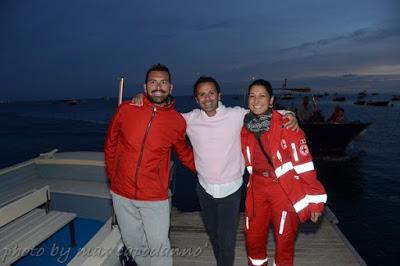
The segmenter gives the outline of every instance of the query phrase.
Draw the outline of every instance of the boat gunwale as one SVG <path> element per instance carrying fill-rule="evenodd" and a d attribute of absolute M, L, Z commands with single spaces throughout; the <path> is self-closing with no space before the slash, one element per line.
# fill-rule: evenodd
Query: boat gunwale
<path fill-rule="evenodd" d="M 36 159 L 35 157 L 34 159 L 30 159 L 26 161 L 21 162 L 16 164 L 14 164 L 10 166 L 0 169 L 0 176 L 8 173 L 30 165 L 35 163 Z"/>

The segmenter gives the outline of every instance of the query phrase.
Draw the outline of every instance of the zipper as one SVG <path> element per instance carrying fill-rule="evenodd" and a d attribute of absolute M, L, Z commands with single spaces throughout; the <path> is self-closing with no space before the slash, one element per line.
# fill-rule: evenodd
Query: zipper
<path fill-rule="evenodd" d="M 134 192 L 134 198 L 136 198 L 137 194 L 138 177 L 139 171 L 139 170 L 143 156 L 145 143 L 149 132 L 150 128 L 155 116 L 157 110 L 155 106 L 154 105 L 152 115 L 147 125 L 146 129 L 142 143 L 137 165 L 134 177 L 135 188 L 136 188 Z"/>
<path fill-rule="evenodd" d="M 164 187 L 161 176 L 160 175 L 160 164 L 158 164 L 157 167 L 157 174 L 160 184 L 161 187 L 164 191 Z"/>

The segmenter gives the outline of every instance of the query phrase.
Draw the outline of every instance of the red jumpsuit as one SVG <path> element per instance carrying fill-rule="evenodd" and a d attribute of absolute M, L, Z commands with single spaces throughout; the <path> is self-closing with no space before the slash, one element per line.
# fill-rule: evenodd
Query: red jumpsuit
<path fill-rule="evenodd" d="M 246 209 L 245 225 L 246 245 L 249 265 L 267 265 L 267 258 L 266 242 L 270 223 L 272 223 L 276 241 L 274 266 L 293 265 L 294 249 L 294 242 L 299 223 L 309 219 L 311 212 L 322 212 L 327 197 L 324 188 L 317 179 L 310 154 L 302 131 L 296 132 L 282 128 L 284 118 L 274 110 L 269 131 L 262 134 L 261 141 L 265 151 L 271 159 L 272 165 L 268 163 L 253 133 L 243 127 L 241 136 L 243 152 L 248 170 L 250 174 L 246 198 Z"/>

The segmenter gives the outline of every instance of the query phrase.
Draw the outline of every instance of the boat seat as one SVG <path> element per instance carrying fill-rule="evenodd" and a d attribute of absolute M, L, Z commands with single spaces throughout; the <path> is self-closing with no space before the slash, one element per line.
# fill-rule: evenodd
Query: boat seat
<path fill-rule="evenodd" d="M 121 235 L 118 226 L 112 226 L 113 220 L 111 217 L 107 221 L 91 240 L 87 243 L 85 245 L 68 264 L 68 266 L 92 266 L 111 265 L 115 265 L 115 258 L 119 258 L 118 257 L 123 247 Z"/>
<path fill-rule="evenodd" d="M 0 265 L 10 265 L 23 256 L 27 255 L 34 248 L 69 223 L 70 230 L 71 246 L 76 246 L 74 227 L 74 220 L 77 214 L 68 212 L 52 211 L 49 210 L 50 195 L 49 185 L 41 188 L 24 193 L 10 201 L 0 206 Z"/>

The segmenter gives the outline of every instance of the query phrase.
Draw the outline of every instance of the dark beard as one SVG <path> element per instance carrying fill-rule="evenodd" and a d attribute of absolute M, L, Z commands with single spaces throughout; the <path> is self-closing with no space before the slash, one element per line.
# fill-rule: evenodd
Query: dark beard
<path fill-rule="evenodd" d="M 170 103 L 170 99 L 171 95 L 169 94 L 166 96 L 162 98 L 158 97 L 153 97 L 148 94 L 147 95 L 147 96 L 150 101 L 151 102 L 155 104 L 162 104 L 166 103 L 168 104 Z"/>

